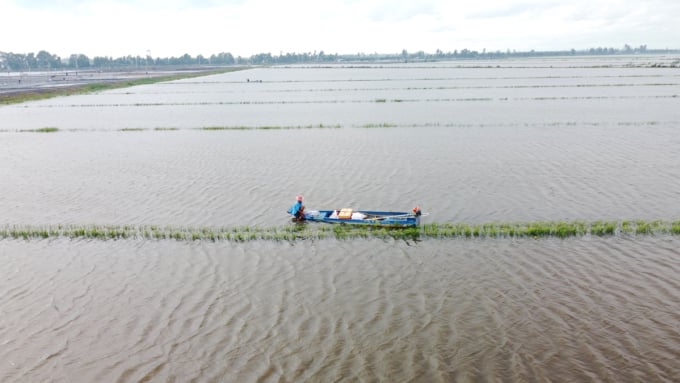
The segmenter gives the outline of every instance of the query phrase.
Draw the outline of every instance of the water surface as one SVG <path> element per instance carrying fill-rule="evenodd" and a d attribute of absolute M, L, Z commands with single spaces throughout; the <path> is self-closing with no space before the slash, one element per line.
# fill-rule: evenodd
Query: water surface
<path fill-rule="evenodd" d="M 2 343 L 0 377 L 3 381 L 141 381 L 246 381 L 269 380 L 298 381 L 473 381 L 486 380 L 529 381 L 536 380 L 675 381 L 680 373 L 676 361 L 680 357 L 678 260 L 680 244 L 675 237 L 609 238 L 558 240 L 429 240 L 417 243 L 375 240 L 329 240 L 295 243 L 253 242 L 248 244 L 158 241 L 0 241 L 3 300 L 0 336 Z"/>
<path fill-rule="evenodd" d="M 0 107 L 0 225 L 89 224 L 204 226 L 276 226 L 292 224 L 284 213 L 296 194 L 304 194 L 307 207 L 406 210 L 418 204 L 428 213 L 427 222 L 466 222 L 623 219 L 678 219 L 680 198 L 679 77 L 677 69 L 652 67 L 672 61 L 674 57 L 645 56 L 443 63 L 274 67 Z M 680 380 L 679 245 L 677 237 L 619 235 L 565 239 L 428 239 L 420 242 L 380 239 L 225 242 L 154 240 L 0 240 L 0 381 L 443 381 L 625 381 L 672 382 Z M 57 126 L 56 134 L 23 131 Z M 244 127 L 248 130 L 201 130 L 206 127 Z"/>

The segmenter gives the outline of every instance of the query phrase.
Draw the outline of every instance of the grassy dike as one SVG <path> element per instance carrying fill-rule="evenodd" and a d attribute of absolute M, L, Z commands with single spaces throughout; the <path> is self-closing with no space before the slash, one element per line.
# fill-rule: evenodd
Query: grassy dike
<path fill-rule="evenodd" d="M 460 223 L 429 223 L 413 228 L 393 229 L 369 226 L 316 224 L 312 223 L 287 225 L 276 227 L 243 226 L 229 227 L 198 227 L 143 225 L 8 225 L 0 226 L 0 239 L 40 239 L 59 238 L 104 240 L 133 239 L 192 241 L 232 241 L 239 242 L 263 240 L 270 241 L 290 241 L 324 239 L 384 238 L 413 240 L 419 239 L 470 238 L 490 239 L 499 238 L 560 238 L 592 236 L 639 235 L 680 235 L 680 221 L 649 220 L 601 221 L 556 221 L 470 224 Z"/>
<path fill-rule="evenodd" d="M 129 87 L 198 77 L 224 73 L 246 69 L 241 67 L 226 68 L 206 70 L 188 70 L 183 72 L 164 75 L 159 75 L 152 72 L 141 74 L 137 78 L 125 79 L 113 81 L 97 82 L 96 80 L 90 83 L 69 86 L 49 88 L 27 88 L 5 93 L 0 93 L 0 105 L 14 104 L 63 96 L 75 95 Z"/>

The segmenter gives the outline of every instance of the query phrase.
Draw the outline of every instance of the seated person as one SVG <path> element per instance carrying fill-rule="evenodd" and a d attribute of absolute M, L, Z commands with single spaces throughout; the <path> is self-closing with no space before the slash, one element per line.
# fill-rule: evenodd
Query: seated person
<path fill-rule="evenodd" d="M 301 195 L 297 195 L 299 196 L 296 196 L 296 202 L 288 209 L 288 213 L 294 216 L 294 220 L 297 221 L 302 221 L 305 219 L 304 216 L 304 211 L 305 207 L 302 203 L 303 199 Z"/>

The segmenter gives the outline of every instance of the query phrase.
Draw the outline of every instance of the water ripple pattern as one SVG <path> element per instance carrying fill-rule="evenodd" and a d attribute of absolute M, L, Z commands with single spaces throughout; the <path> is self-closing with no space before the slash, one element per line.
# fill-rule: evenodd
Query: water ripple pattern
<path fill-rule="evenodd" d="M 677 219 L 680 215 L 680 154 L 675 126 L 561 126 L 511 127 L 421 127 L 230 131 L 1 133 L 0 139 L 3 181 L 0 185 L 0 224 L 143 224 L 209 226 L 261 225 L 276 226 L 285 223 L 285 212 L 297 193 L 305 194 L 308 209 L 349 208 L 406 211 L 419 203 L 435 222 L 477 222 L 593 219 Z"/>
<path fill-rule="evenodd" d="M 631 239 L 619 237 L 581 239 L 461 240 L 412 243 L 388 240 L 322 241 L 300 244 L 253 242 L 245 244 L 196 242 L 192 243 L 124 240 L 112 242 L 59 240 L 25 242 L 13 240 L 0 241 L 2 303 L 0 325 L 0 381 L 172 381 L 421 381 L 625 381 L 634 376 L 639 381 L 674 382 L 678 378 L 680 299 L 678 238 L 661 236 Z"/>
<path fill-rule="evenodd" d="M 600 58 L 552 58 L 444 63 L 262 67 L 219 75 L 0 107 L 0 227 L 37 227 L 165 226 L 172 227 L 279 227 L 292 224 L 285 211 L 300 192 L 308 209 L 350 208 L 407 212 L 417 204 L 430 214 L 424 222 L 526 222 L 660 220 L 675 223 L 680 217 L 679 75 L 676 68 L 653 64 L 675 62 L 678 58 L 644 55 Z M 134 238 L 99 241 L 86 238 L 0 239 L 0 382 L 293 381 L 425 381 L 430 382 L 527 381 L 680 382 L 680 238 L 661 233 L 657 235 L 587 235 L 570 238 L 372 239 L 275 241 L 181 241 Z"/>

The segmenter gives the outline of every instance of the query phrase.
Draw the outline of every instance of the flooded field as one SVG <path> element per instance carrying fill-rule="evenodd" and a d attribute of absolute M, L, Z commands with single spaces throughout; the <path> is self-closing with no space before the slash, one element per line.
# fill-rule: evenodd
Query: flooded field
<path fill-rule="evenodd" d="M 676 220 L 680 218 L 680 69 L 667 66 L 678 57 L 622 56 L 614 58 L 569 58 L 471 62 L 272 67 L 0 107 L 0 225 L 67 225 L 290 226 L 285 211 L 297 193 L 304 194 L 307 207 L 406 210 L 418 204 L 430 214 L 424 222 L 498 222 L 615 219 Z M 376 381 L 677 381 L 680 377 L 680 284 L 680 238 L 668 235 L 616 235 L 611 237 L 399 240 L 377 239 L 224 242 L 135 239 L 102 241 L 81 239 L 0 240 L 0 292 L 0 381 Z"/>
<path fill-rule="evenodd" d="M 609 238 L 557 240 L 430 240 L 414 244 L 382 240 L 328 241 L 298 243 L 252 242 L 248 244 L 157 241 L 0 241 L 3 301 L 0 354 L 2 381 L 368 381 L 668 381 L 678 381 L 680 302 L 680 240 L 676 237 Z"/>

